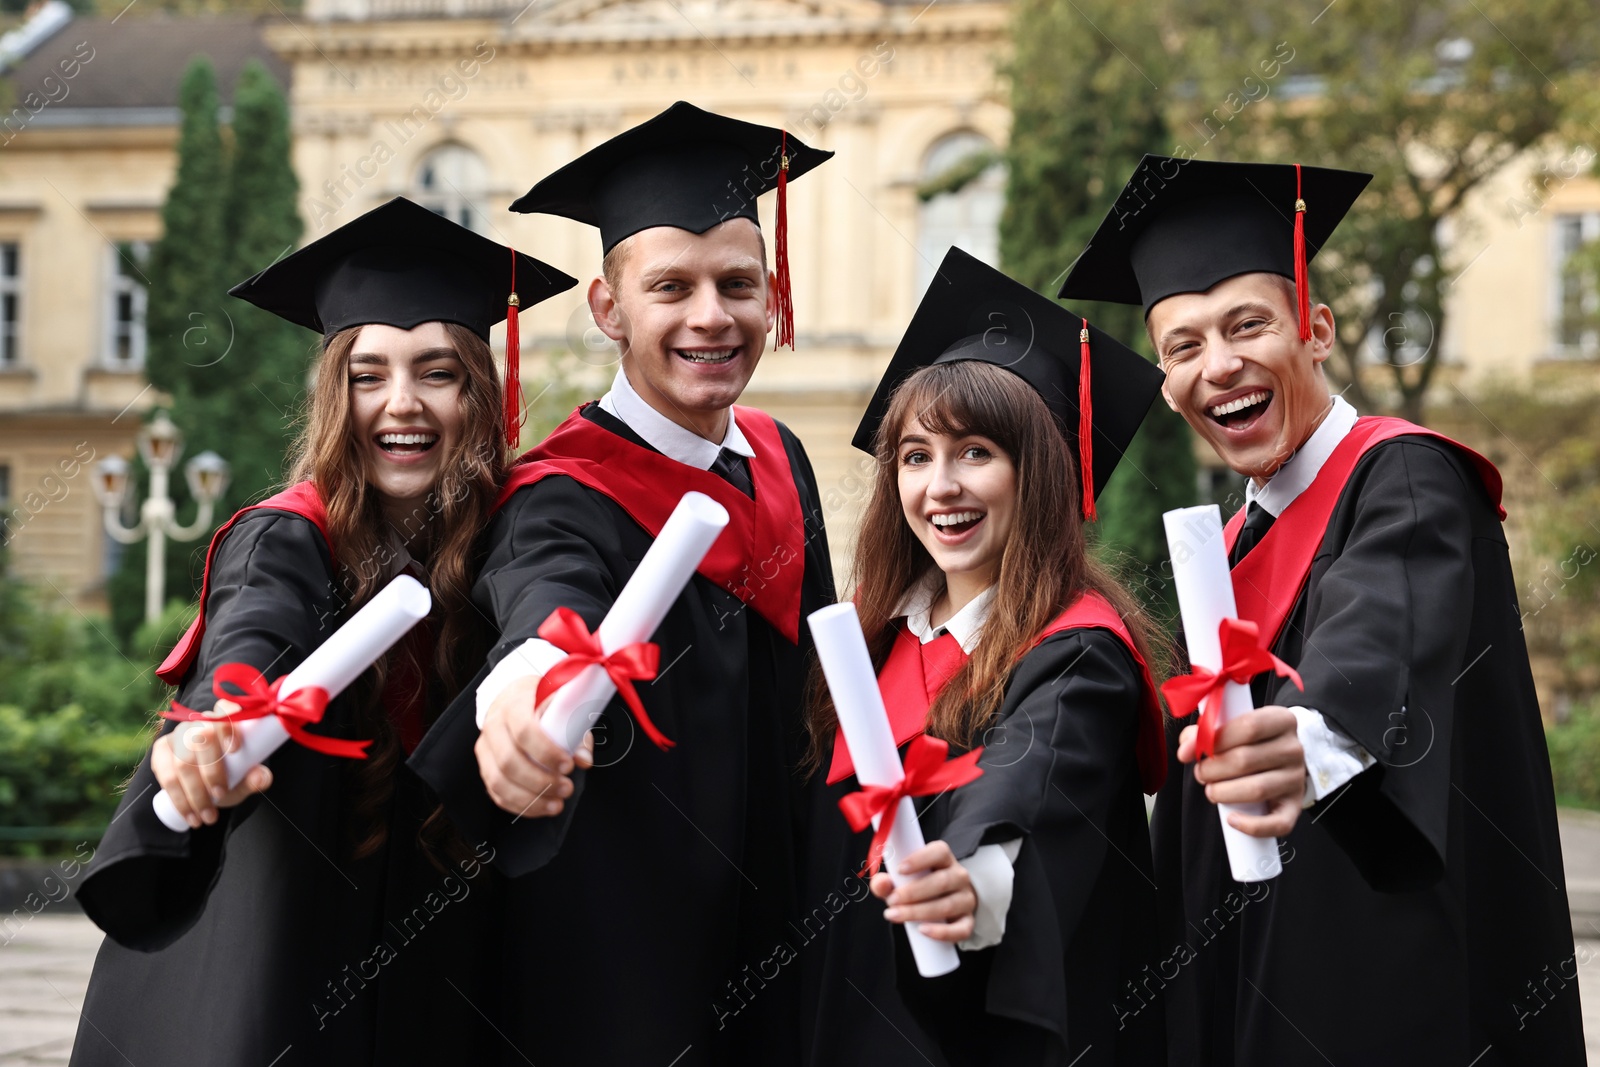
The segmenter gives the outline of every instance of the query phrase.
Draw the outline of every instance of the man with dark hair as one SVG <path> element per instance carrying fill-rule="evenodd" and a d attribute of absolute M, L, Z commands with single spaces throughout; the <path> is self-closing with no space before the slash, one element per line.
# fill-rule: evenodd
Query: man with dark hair
<path fill-rule="evenodd" d="M 1295 165 L 1211 163 L 1147 156 L 1062 288 L 1062 296 L 1140 304 L 1165 377 L 1164 397 L 1233 470 L 1247 478 L 1247 506 L 1226 528 L 1239 616 L 1258 624 L 1264 644 L 1299 672 L 1305 690 L 1269 673 L 1254 682 L 1257 707 L 1220 730 L 1212 757 L 1197 762 L 1194 726 L 1172 731 L 1173 769 L 1158 799 L 1153 828 L 1157 868 L 1180 968 L 1163 982 L 1172 1064 L 1583 1064 L 1585 1049 L 1550 770 L 1501 521 L 1499 475 L 1486 460 L 1440 435 L 1397 419 L 1363 418 L 1330 391 L 1322 369 L 1335 341 L 1333 311 L 1310 301 L 1305 270 L 1371 176 Z M 1228 817 L 1243 832 L 1280 838 L 1284 872 L 1273 882 L 1243 887 L 1231 880 L 1214 803 L 1267 803 L 1265 815 Z"/>

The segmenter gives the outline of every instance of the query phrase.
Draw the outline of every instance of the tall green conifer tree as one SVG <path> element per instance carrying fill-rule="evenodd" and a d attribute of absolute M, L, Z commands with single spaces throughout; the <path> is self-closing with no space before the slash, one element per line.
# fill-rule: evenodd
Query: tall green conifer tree
<path fill-rule="evenodd" d="M 173 420 L 187 433 L 195 398 L 194 368 L 212 361 L 228 344 L 223 287 L 219 286 L 223 241 L 221 213 L 227 166 L 224 142 L 218 120 L 219 97 L 214 68 L 205 57 L 196 57 L 185 70 L 179 89 L 180 124 L 175 177 L 162 210 L 162 238 L 153 246 L 145 273 L 148 279 L 146 376 L 151 385 L 171 396 Z M 114 627 L 123 639 L 129 638 L 142 620 L 148 542 L 127 547 L 109 586 Z M 167 541 L 164 599 L 194 599 L 198 571 L 190 567 L 196 544 Z M 195 513 L 180 469 L 168 482 L 181 520 L 189 520 Z M 148 472 L 136 456 L 133 474 L 134 489 L 141 501 L 149 492 Z M 194 455 L 192 442 L 187 443 L 185 453 Z"/>
<path fill-rule="evenodd" d="M 309 363 L 317 339 L 313 333 L 237 299 L 229 298 L 226 309 L 231 325 L 232 349 L 209 377 L 215 389 L 206 426 L 196 425 L 197 442 L 226 455 L 232 465 L 234 482 L 228 496 L 236 507 L 257 499 L 285 480 L 284 458 L 305 393 Z M 223 204 L 224 286 L 239 282 L 289 254 L 298 242 L 303 228 L 296 206 L 299 185 L 291 166 L 289 116 L 283 93 L 262 64 L 253 60 L 242 70 L 234 95 L 233 152 Z"/>
<path fill-rule="evenodd" d="M 296 207 L 297 183 L 291 167 L 288 111 L 282 92 L 259 61 L 246 64 L 235 90 L 231 138 L 219 126 L 218 91 L 211 63 L 200 56 L 186 69 L 180 89 L 181 122 L 176 176 L 163 209 L 163 237 L 152 251 L 149 267 L 147 375 L 152 385 L 172 396 L 171 417 L 185 435 L 185 459 L 208 449 L 221 455 L 232 467 L 232 484 L 215 509 L 215 523 L 284 482 L 284 457 L 303 398 L 314 335 L 226 295 L 229 287 L 287 254 L 299 239 L 301 226 Z M 119 633 L 130 636 L 142 617 L 146 548 L 130 547 L 111 583 L 113 618 Z M 200 541 L 168 544 L 165 597 L 190 601 L 196 597 L 208 532 Z M 180 520 L 189 520 L 195 512 L 180 468 L 169 481 Z M 138 493 L 148 492 L 147 471 L 138 470 Z"/>

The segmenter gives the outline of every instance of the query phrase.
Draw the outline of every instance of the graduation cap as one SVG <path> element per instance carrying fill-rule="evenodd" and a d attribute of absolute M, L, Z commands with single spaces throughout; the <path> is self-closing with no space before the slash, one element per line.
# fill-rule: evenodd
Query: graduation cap
<path fill-rule="evenodd" d="M 491 327 L 505 319 L 507 323 L 504 411 L 508 446 L 517 444 L 522 420 L 518 306 L 531 306 L 575 286 L 578 280 L 544 263 L 488 239 L 406 199 L 397 197 L 304 247 L 229 290 L 230 294 L 327 337 L 354 325 L 383 324 L 409 330 L 427 321 L 453 322 L 466 327 L 488 342 Z"/>
<path fill-rule="evenodd" d="M 1230 163 L 1145 155 L 1060 289 L 1060 298 L 1144 305 L 1146 316 L 1156 303 L 1175 294 L 1206 291 L 1223 280 L 1245 273 L 1273 272 L 1295 281 L 1301 341 L 1310 339 L 1310 311 L 1306 269 L 1373 176 L 1365 173 L 1291 164 Z"/>
<path fill-rule="evenodd" d="M 788 267 L 786 185 L 832 157 L 832 152 L 810 148 L 780 129 L 720 116 L 680 100 L 663 112 L 609 140 L 539 181 L 510 207 L 514 212 L 555 214 L 600 228 L 604 252 L 641 230 L 668 225 L 698 234 L 732 218 L 745 218 L 758 223 L 756 198 L 774 188 L 778 194 L 774 241 L 777 280 L 778 345 L 793 345 L 793 311 Z"/>
<path fill-rule="evenodd" d="M 1059 420 L 1079 461 L 1085 519 L 1096 518 L 1095 498 L 1103 489 L 1160 390 L 1164 375 L 1158 368 L 1076 314 L 953 246 L 940 266 L 879 383 L 853 439 L 854 446 L 869 453 L 894 391 L 914 372 L 927 365 L 966 360 L 988 362 L 1015 373 L 1036 390 Z"/>

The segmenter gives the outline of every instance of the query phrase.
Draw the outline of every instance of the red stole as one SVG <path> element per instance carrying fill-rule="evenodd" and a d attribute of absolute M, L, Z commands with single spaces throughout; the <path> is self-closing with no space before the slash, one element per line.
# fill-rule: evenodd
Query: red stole
<path fill-rule="evenodd" d="M 333 554 L 325 507 L 311 482 L 305 480 L 259 503 L 240 510 L 215 532 L 208 548 L 197 616 L 155 673 L 166 684 L 179 685 L 196 661 L 205 629 L 205 607 L 209 592 L 210 568 L 224 537 L 246 513 L 259 509 L 280 510 L 304 517 L 314 525 Z M 395 649 L 403 654 L 392 656 L 382 699 L 387 714 L 408 755 L 424 734 L 427 682 L 432 672 L 433 638 L 430 624 L 426 619 L 406 634 Z"/>
<path fill-rule="evenodd" d="M 611 499 L 652 536 L 658 535 L 684 492 L 694 490 L 709 496 L 728 510 L 730 522 L 699 566 L 698 573 L 732 593 L 767 620 L 792 643 L 798 643 L 806 535 L 799 496 L 775 420 L 757 409 L 735 406 L 737 423 L 757 453 L 749 463 L 756 498 L 752 499 L 717 474 L 689 466 L 626 439 L 582 417 L 580 408 L 514 465 L 496 503 L 497 509 L 516 491 L 555 473 L 565 475 Z"/>
<path fill-rule="evenodd" d="M 1398 418 L 1361 417 L 1323 465 L 1310 485 L 1288 505 L 1262 538 L 1231 571 L 1239 618 L 1258 624 L 1263 647 L 1273 648 L 1306 582 L 1332 513 L 1355 467 L 1368 450 L 1385 441 L 1400 436 L 1427 436 L 1454 446 L 1472 460 L 1502 521 L 1506 514 L 1501 502 L 1502 482 L 1498 471 L 1486 458 L 1443 435 Z M 1223 530 L 1225 547 L 1230 554 L 1244 522 L 1246 509 L 1240 508 Z"/>
<path fill-rule="evenodd" d="M 929 707 L 946 684 L 969 658 L 948 632 L 925 645 L 906 627 L 901 627 L 878 679 L 897 748 L 923 732 Z M 1163 720 L 1155 683 L 1122 618 L 1106 599 L 1091 590 L 1079 598 L 1041 632 L 1028 650 L 1056 634 L 1075 629 L 1105 629 L 1118 636 L 1134 659 L 1142 676 L 1136 756 L 1145 793 L 1157 792 L 1165 778 L 1166 766 Z M 838 734 L 827 781 L 830 785 L 853 774 L 853 766 L 843 734 Z"/>

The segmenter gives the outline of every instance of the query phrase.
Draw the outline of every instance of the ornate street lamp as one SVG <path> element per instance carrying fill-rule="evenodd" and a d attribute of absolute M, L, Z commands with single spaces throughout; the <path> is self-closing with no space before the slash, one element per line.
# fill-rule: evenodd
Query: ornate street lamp
<path fill-rule="evenodd" d="M 132 544 L 148 537 L 145 612 L 146 621 L 157 621 L 163 605 L 165 540 L 193 541 L 210 528 L 214 503 L 226 490 L 229 480 L 229 464 L 210 450 L 191 459 L 184 468 L 187 485 L 198 503 L 196 519 L 187 526 L 178 525 L 169 491 L 169 474 L 183 450 L 182 434 L 164 412 L 160 412 L 139 433 L 136 445 L 150 472 L 149 497 L 141 503 L 139 524 L 129 528 L 122 525 L 119 513 L 128 485 L 128 461 L 112 455 L 96 465 L 94 487 L 103 509 L 105 528 L 109 536 L 122 544 Z"/>

